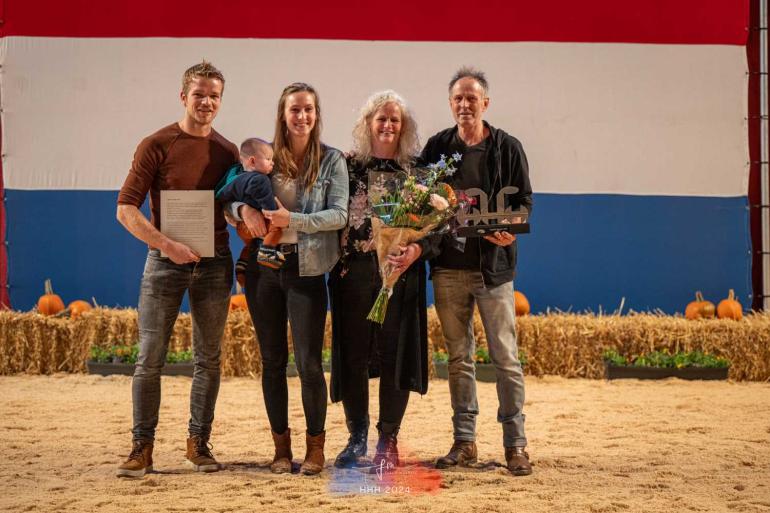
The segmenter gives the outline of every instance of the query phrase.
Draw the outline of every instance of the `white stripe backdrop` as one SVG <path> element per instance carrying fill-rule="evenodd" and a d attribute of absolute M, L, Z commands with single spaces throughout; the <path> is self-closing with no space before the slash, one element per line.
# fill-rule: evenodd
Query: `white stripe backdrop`
<path fill-rule="evenodd" d="M 650 195 L 743 196 L 747 193 L 748 168 L 746 63 L 745 48 L 738 46 L 542 43 L 448 43 L 294 40 L 145 38 L 126 39 L 8 37 L 0 42 L 5 187 L 12 189 L 116 190 L 122 185 L 138 140 L 157 129 L 182 117 L 178 96 L 184 68 L 205 58 L 224 70 L 227 81 L 223 105 L 214 127 L 236 144 L 248 136 L 272 137 L 276 103 L 283 85 L 300 80 L 313 84 L 321 95 L 326 143 L 348 150 L 351 129 L 362 102 L 374 91 L 392 87 L 405 96 L 416 113 L 422 139 L 452 124 L 445 84 L 458 66 L 469 63 L 486 71 L 491 83 L 489 121 L 521 139 L 529 156 L 534 191 L 556 193 L 609 193 Z"/>

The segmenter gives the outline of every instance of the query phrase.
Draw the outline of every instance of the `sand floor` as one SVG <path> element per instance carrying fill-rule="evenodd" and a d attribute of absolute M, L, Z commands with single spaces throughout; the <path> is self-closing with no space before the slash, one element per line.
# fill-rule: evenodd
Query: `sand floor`
<path fill-rule="evenodd" d="M 215 454 L 226 469 L 215 474 L 195 474 L 183 465 L 190 379 L 164 377 L 160 424 L 154 453 L 156 472 L 141 479 L 117 479 L 113 472 L 129 450 L 131 413 L 130 378 L 74 375 L 0 377 L 0 511 L 211 512 L 249 511 L 330 512 L 354 511 L 573 512 L 620 512 L 729 511 L 770 512 L 770 383 L 661 382 L 569 380 L 555 377 L 527 378 L 527 424 L 534 475 L 516 478 L 496 464 L 504 462 L 500 426 L 495 422 L 496 394 L 494 385 L 480 383 L 479 468 L 438 472 L 426 466 L 451 445 L 450 403 L 446 381 L 432 381 L 428 396 L 413 395 L 399 439 L 408 464 L 398 475 L 383 479 L 354 471 L 335 472 L 329 464 L 347 439 L 341 405 L 330 405 L 327 422 L 327 467 L 321 476 L 273 476 L 268 469 L 272 447 L 258 381 L 243 378 L 223 379 L 212 440 Z M 289 379 L 295 463 L 304 455 L 304 426 L 297 378 Z"/>

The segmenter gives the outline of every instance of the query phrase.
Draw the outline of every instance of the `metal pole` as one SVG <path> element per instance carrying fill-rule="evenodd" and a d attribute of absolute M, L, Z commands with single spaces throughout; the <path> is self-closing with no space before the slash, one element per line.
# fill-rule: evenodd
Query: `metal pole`
<path fill-rule="evenodd" d="M 770 132 L 769 128 L 768 87 L 768 0 L 760 0 L 759 10 L 760 14 L 759 46 L 760 54 L 760 134 L 761 162 L 760 166 L 761 186 L 761 219 L 762 241 L 762 271 L 763 283 L 762 287 L 763 301 L 763 308 L 764 312 L 770 312 L 770 165 L 768 161 L 770 154 L 768 136 Z"/>

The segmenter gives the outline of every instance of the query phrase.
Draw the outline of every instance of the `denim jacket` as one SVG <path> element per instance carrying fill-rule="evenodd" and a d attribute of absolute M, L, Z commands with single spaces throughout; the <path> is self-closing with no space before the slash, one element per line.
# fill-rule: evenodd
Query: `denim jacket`
<path fill-rule="evenodd" d="M 290 216 L 289 228 L 297 230 L 298 244 L 299 276 L 316 276 L 329 272 L 340 258 L 340 250 L 338 230 L 344 227 L 347 222 L 348 196 L 349 192 L 347 167 L 344 155 L 338 150 L 324 145 L 318 178 L 308 193 L 303 184 L 297 181 L 297 206 Z M 232 202 L 228 209 L 235 220 L 240 220 L 238 209 L 244 202 Z"/>

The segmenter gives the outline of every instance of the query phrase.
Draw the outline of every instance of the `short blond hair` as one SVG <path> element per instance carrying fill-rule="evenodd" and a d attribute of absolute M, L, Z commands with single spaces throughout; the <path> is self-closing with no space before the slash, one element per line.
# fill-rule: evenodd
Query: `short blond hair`
<path fill-rule="evenodd" d="M 184 73 L 182 77 L 182 91 L 185 95 L 189 90 L 190 85 L 195 78 L 218 79 L 222 84 L 222 89 L 224 90 L 225 79 L 221 71 L 218 69 L 211 63 L 205 60 L 202 61 L 202 62 L 188 68 Z"/>

